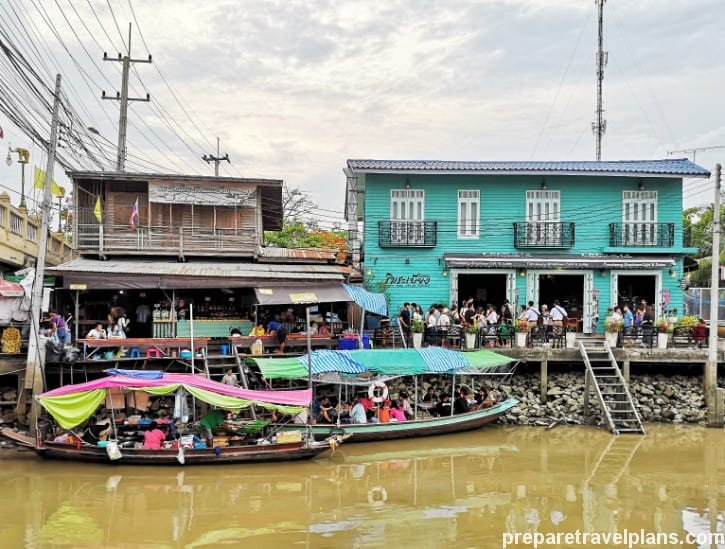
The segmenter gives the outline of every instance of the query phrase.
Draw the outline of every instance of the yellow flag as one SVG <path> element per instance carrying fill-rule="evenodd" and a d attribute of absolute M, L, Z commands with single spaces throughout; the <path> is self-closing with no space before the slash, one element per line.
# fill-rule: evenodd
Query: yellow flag
<path fill-rule="evenodd" d="M 102 207 L 100 197 L 97 197 L 97 200 L 94 209 L 94 214 L 99 223 L 102 223 Z"/>
<path fill-rule="evenodd" d="M 46 173 L 42 170 L 36 166 L 34 168 L 34 187 L 37 189 L 43 189 L 45 183 L 46 177 Z M 53 195 L 57 197 L 63 197 L 65 193 L 64 188 L 59 186 L 55 181 L 51 181 L 51 190 Z"/>

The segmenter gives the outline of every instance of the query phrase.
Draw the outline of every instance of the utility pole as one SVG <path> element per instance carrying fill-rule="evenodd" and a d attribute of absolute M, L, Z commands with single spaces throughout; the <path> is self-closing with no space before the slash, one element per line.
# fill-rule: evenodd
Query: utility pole
<path fill-rule="evenodd" d="M 60 102 L 61 74 L 56 76 L 55 94 L 51 130 L 43 191 L 43 198 L 40 206 L 41 212 L 41 223 L 39 244 L 31 302 L 31 320 L 25 378 L 25 397 L 31 399 L 31 410 L 28 419 L 31 435 L 35 436 L 39 412 L 39 405 L 33 397 L 44 390 L 44 374 L 40 358 L 39 342 L 38 338 L 43 297 L 43 287 L 51 209 L 51 191 L 57 143 L 58 122 Z"/>
<path fill-rule="evenodd" d="M 710 297 L 710 320 L 708 348 L 708 358 L 705 371 L 705 393 L 708 410 L 707 426 L 712 427 L 723 427 L 723 398 L 717 386 L 718 348 L 719 290 L 720 218 L 721 166 L 717 164 L 715 168 L 715 190 L 713 211 L 712 238 L 711 292 Z"/>
<path fill-rule="evenodd" d="M 227 152 L 222 158 L 220 155 L 220 149 L 219 145 L 220 141 L 218 136 L 217 139 L 217 152 L 216 156 L 203 154 L 202 158 L 205 162 L 209 163 L 213 161 L 215 166 L 215 176 L 218 177 L 219 175 L 219 165 L 221 161 L 227 161 L 229 164 L 230 162 L 229 156 Z"/>
<path fill-rule="evenodd" d="M 723 146 L 715 146 L 694 148 L 688 149 L 667 151 L 667 155 L 671 156 L 675 154 L 685 154 L 692 155 L 692 162 L 695 163 L 696 159 L 696 153 L 698 152 L 719 149 L 725 149 L 725 145 Z"/>
<path fill-rule="evenodd" d="M 597 98 L 596 121 L 592 123 L 592 130 L 596 137 L 596 161 L 601 160 L 601 151 L 602 139 L 606 129 L 606 120 L 604 120 L 603 97 L 603 89 L 604 69 L 608 61 L 608 53 L 603 50 L 604 45 L 603 22 L 603 11 L 605 0 L 595 0 L 597 5 L 598 13 L 598 48 L 596 57 L 597 69 Z"/>
<path fill-rule="evenodd" d="M 150 95 L 147 93 L 145 98 L 132 98 L 128 97 L 128 84 L 130 63 L 152 63 L 152 57 L 150 54 L 147 60 L 137 59 L 131 59 L 131 23 L 129 23 L 128 48 L 125 57 L 120 52 L 117 58 L 109 58 L 106 52 L 104 52 L 103 61 L 118 61 L 122 63 L 122 78 L 121 93 L 117 92 L 115 97 L 107 97 L 105 91 L 102 92 L 102 99 L 113 100 L 120 100 L 119 127 L 117 154 L 117 161 L 116 166 L 117 172 L 123 172 L 125 164 L 128 102 L 133 101 L 150 101 Z"/>

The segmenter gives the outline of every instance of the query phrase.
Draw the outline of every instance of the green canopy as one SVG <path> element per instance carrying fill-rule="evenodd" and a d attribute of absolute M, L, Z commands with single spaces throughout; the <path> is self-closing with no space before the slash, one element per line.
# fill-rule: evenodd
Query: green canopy
<path fill-rule="evenodd" d="M 300 379 L 308 376 L 308 368 L 302 364 L 300 359 L 296 357 L 292 358 L 254 358 L 250 357 L 248 360 L 255 363 L 259 368 L 264 378 L 269 380 L 274 379 Z"/>
<path fill-rule="evenodd" d="M 511 358 L 488 350 L 479 350 L 475 351 L 463 353 L 464 358 L 470 363 L 470 368 L 463 370 L 466 372 L 476 371 L 481 372 L 493 370 L 511 363 L 514 361 Z"/>

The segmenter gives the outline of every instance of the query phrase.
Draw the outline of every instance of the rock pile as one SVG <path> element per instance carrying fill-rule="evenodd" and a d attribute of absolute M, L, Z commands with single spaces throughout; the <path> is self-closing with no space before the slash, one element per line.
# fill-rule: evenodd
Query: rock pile
<path fill-rule="evenodd" d="M 580 424 L 586 423 L 583 414 L 584 373 L 556 373 L 548 376 L 547 402 L 542 404 L 539 397 L 540 379 L 538 374 L 516 376 L 506 384 L 499 387 L 501 391 L 519 400 L 520 404 L 512 409 L 501 421 L 510 424 L 548 426 L 559 423 Z M 681 423 L 704 423 L 706 418 L 706 405 L 703 392 L 701 377 L 651 375 L 631 376 L 630 383 L 630 391 L 643 421 L 648 422 Z M 590 394 L 590 423 L 601 424 L 605 421 L 594 392 Z"/>

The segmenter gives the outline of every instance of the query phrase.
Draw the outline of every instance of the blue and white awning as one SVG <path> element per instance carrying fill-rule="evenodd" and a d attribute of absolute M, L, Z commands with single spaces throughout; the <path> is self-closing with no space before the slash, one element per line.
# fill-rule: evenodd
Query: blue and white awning
<path fill-rule="evenodd" d="M 354 286 L 343 284 L 344 288 L 350 296 L 352 300 L 366 311 L 384 316 L 388 316 L 388 308 L 385 294 L 381 293 L 372 293 L 359 286 Z"/>

